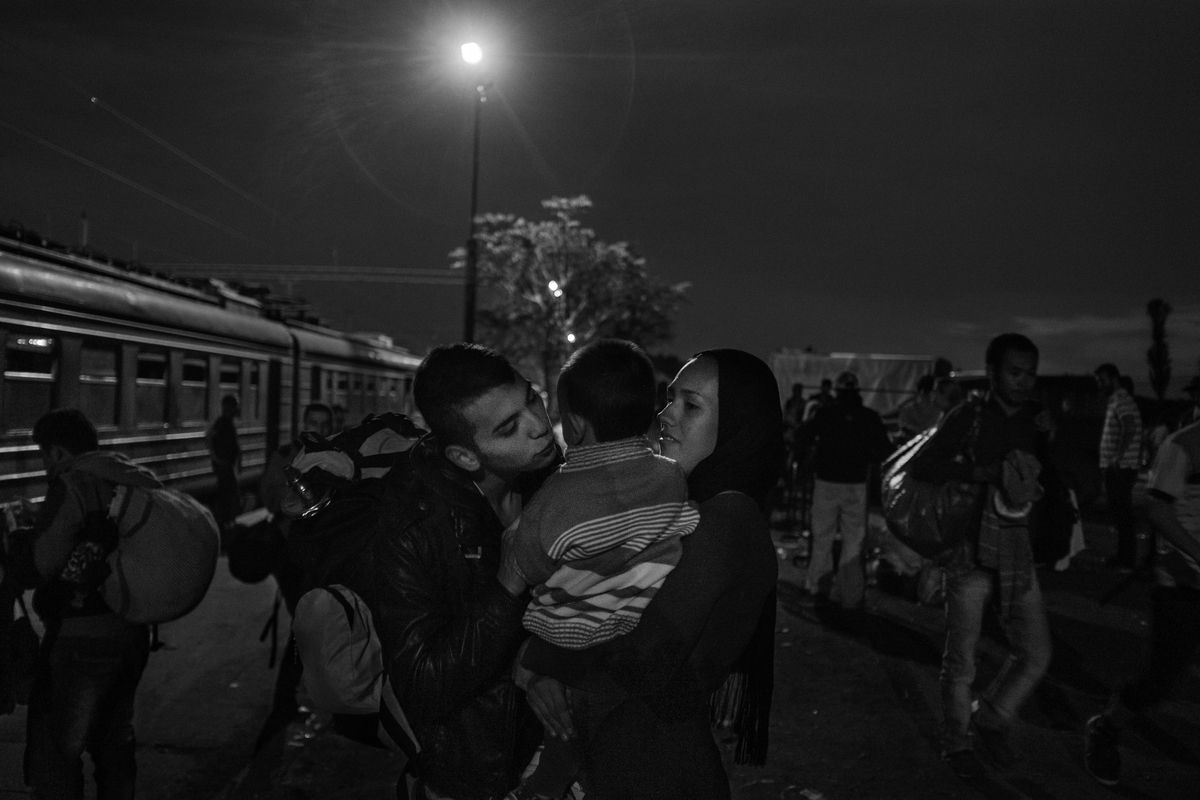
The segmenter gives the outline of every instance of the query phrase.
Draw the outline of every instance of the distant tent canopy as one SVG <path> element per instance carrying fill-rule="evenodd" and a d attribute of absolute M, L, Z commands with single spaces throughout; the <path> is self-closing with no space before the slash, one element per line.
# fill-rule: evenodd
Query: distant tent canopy
<path fill-rule="evenodd" d="M 834 380 L 840 372 L 849 371 L 856 375 L 865 405 L 883 415 L 894 413 L 902 403 L 914 396 L 919 378 L 934 373 L 937 358 L 933 356 L 835 353 L 826 355 L 807 353 L 799 350 L 783 349 L 771 355 L 770 364 L 780 388 L 781 402 L 790 395 L 794 384 L 802 384 L 806 399 L 817 392 L 823 379 Z"/>

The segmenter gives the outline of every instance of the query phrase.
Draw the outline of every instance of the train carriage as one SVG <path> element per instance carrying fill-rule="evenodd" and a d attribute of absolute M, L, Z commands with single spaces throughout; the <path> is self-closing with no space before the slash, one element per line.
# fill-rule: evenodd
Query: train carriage
<path fill-rule="evenodd" d="M 243 453 L 241 480 L 246 488 L 257 482 L 270 451 L 297 432 L 301 407 L 310 401 L 342 406 L 350 423 L 373 411 L 409 410 L 411 377 L 420 360 L 381 337 L 356 336 L 305 323 L 268 319 L 260 302 L 214 285 L 207 291 L 162 277 L 138 273 L 124 265 L 59 251 L 0 233 L 0 502 L 40 498 L 46 486 L 39 451 L 29 438 L 33 422 L 52 407 L 78 407 L 97 425 L 102 447 L 121 450 L 174 486 L 204 498 L 216 489 L 204 437 L 209 424 L 219 413 L 221 396 L 234 395 L 240 399 L 239 439 Z"/>

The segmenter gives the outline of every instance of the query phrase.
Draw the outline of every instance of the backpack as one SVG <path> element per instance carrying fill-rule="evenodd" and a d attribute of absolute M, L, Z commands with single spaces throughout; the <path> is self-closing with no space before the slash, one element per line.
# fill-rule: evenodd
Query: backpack
<path fill-rule="evenodd" d="M 289 548 L 302 570 L 307 588 L 297 603 L 292 625 L 306 690 L 315 707 L 334 714 L 335 726 L 346 737 L 405 755 L 412 762 L 421 749 L 389 682 L 383 662 L 382 646 L 372 622 L 371 610 L 354 586 L 362 587 L 374 529 L 371 515 L 378 509 L 384 487 L 395 487 L 396 469 L 408 469 L 402 458 L 424 433 L 403 415 L 390 413 L 366 418 L 363 423 L 327 441 L 308 433 L 302 439 L 303 446 L 287 470 L 294 496 L 290 507 L 298 516 L 291 528 Z"/>
<path fill-rule="evenodd" d="M 202 601 L 214 576 L 220 549 L 219 531 L 211 512 L 195 498 L 173 489 L 117 485 L 107 515 L 115 523 L 119 537 L 115 549 L 106 557 L 111 573 L 99 586 L 100 595 L 111 609 L 129 622 L 146 624 L 171 622 L 190 612 Z"/>
<path fill-rule="evenodd" d="M 420 747 L 390 684 L 383 662 L 382 646 L 374 627 L 369 606 L 353 591 L 340 583 L 309 590 L 300 598 L 293 623 L 298 655 L 304 667 L 303 682 L 314 707 L 331 712 L 340 723 L 339 729 L 350 733 L 352 738 L 404 754 L 410 760 L 415 759 Z M 358 719 L 338 719 L 343 715 Z"/>

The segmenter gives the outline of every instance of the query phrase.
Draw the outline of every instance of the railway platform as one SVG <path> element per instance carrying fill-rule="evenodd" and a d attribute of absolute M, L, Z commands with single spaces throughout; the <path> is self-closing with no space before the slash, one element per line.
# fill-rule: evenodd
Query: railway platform
<path fill-rule="evenodd" d="M 1149 581 L 1096 567 L 1113 548 L 1112 533 L 1102 524 L 1087 525 L 1088 548 L 1067 572 L 1041 571 L 1057 651 L 1049 674 L 1024 710 L 1014 739 L 1020 760 L 1012 769 L 969 784 L 955 777 L 940 759 L 935 739 L 939 713 L 938 677 L 942 610 L 917 604 L 875 586 L 868 589 L 866 611 L 849 613 L 802 603 L 803 561 L 793 563 L 794 542 L 776 530 L 780 569 L 775 692 L 769 762 L 762 768 L 730 767 L 734 800 L 899 800 L 936 799 L 1071 800 L 1094 798 L 1181 800 L 1196 797 L 1200 779 L 1200 671 L 1194 666 L 1179 696 L 1124 738 L 1125 780 L 1111 791 L 1093 782 L 1082 767 L 1082 726 L 1116 684 L 1138 666 L 1147 632 L 1146 601 Z M 249 586 L 235 582 L 222 567 L 212 593 L 197 612 L 162 631 L 170 648 L 154 654 L 139 696 L 139 800 L 268 800 L 392 798 L 400 763 L 386 752 L 363 747 L 331 732 L 320 717 L 296 719 L 275 731 L 255 754 L 253 746 L 269 710 L 274 675 L 266 670 L 267 646 L 257 640 L 275 595 L 270 582 Z M 25 796 L 18 777 L 24 721 L 17 715 L 0 719 L 0 798 Z M 983 680 L 999 668 L 1004 651 L 996 640 L 984 644 L 979 665 Z M 728 758 L 732 743 L 719 736 Z"/>

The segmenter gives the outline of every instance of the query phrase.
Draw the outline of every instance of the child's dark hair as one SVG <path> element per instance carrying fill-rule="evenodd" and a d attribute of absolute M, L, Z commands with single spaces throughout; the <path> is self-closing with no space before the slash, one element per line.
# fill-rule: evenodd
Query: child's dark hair
<path fill-rule="evenodd" d="M 99 448 L 98 435 L 95 427 L 81 411 L 71 408 L 51 410 L 37 420 L 32 429 L 32 438 L 39 447 L 61 446 L 74 455 L 95 451 Z"/>
<path fill-rule="evenodd" d="M 604 339 L 590 343 L 574 353 L 563 367 L 559 380 L 559 392 L 569 410 L 590 422 L 598 442 L 607 442 L 646 434 L 655 417 L 656 386 L 654 368 L 645 352 L 633 342 L 616 339 Z"/>

